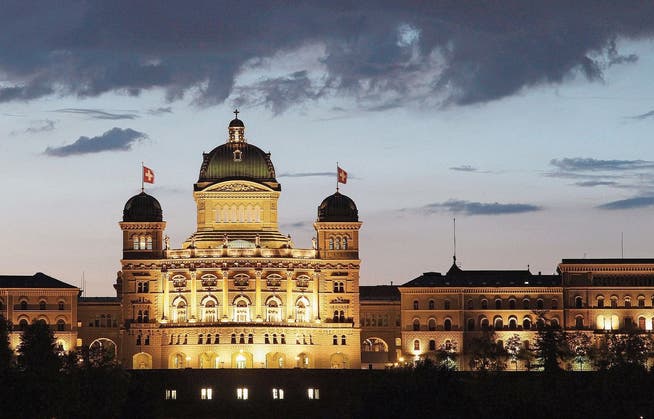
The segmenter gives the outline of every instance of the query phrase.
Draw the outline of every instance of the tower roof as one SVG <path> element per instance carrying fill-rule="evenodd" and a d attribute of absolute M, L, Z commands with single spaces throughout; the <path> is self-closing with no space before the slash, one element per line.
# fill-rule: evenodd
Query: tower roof
<path fill-rule="evenodd" d="M 358 210 L 353 200 L 339 192 L 337 192 L 324 199 L 318 208 L 318 221 L 329 222 L 358 222 Z"/>
<path fill-rule="evenodd" d="M 132 197 L 126 202 L 123 213 L 123 222 L 162 222 L 162 209 L 160 204 L 156 198 L 144 192 L 142 192 Z"/>

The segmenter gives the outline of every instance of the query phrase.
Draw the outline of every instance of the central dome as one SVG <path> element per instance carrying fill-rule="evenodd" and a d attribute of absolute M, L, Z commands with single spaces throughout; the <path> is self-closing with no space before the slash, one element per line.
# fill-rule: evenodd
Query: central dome
<path fill-rule="evenodd" d="M 267 185 L 275 190 L 279 190 L 279 185 L 276 180 L 274 167 L 270 158 L 270 154 L 247 142 L 244 135 L 245 127 L 243 121 L 235 117 L 228 126 L 229 136 L 227 142 L 215 148 L 211 152 L 203 154 L 203 161 L 195 190 L 200 190 L 214 183 L 233 180 L 245 180 Z"/>

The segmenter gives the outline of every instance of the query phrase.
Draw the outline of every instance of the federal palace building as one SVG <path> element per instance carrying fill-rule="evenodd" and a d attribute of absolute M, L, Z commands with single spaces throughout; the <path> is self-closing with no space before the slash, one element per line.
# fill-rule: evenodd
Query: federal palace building
<path fill-rule="evenodd" d="M 499 342 L 518 335 L 523 346 L 533 343 L 539 324 L 546 322 L 597 337 L 607 330 L 641 329 L 643 333 L 651 332 L 654 319 L 654 259 L 562 259 L 555 275 L 543 275 L 525 270 L 463 270 L 455 261 L 446 273 L 428 272 L 399 286 L 360 286 L 359 234 L 362 224 L 354 201 L 337 191 L 319 203 L 314 225 L 315 237 L 311 248 L 296 248 L 290 236 L 279 231 L 277 205 L 281 190 L 270 155 L 246 140 L 244 123 L 236 117 L 229 123 L 227 140 L 203 155 L 197 182 L 193 185 L 197 226 L 179 248 L 171 248 L 161 207 L 156 198 L 142 191 L 127 201 L 119 227 L 123 237 L 121 267 L 115 282 L 115 297 L 81 297 L 79 289 L 42 273 L 29 276 L 0 276 L 0 314 L 12 322 L 13 331 L 10 336 L 13 348 L 19 344 L 20 330 L 36 319 L 52 325 L 60 348 L 67 351 L 83 344 L 110 352 L 128 368 L 137 369 L 291 369 L 295 368 L 330 369 L 383 368 L 449 352 L 458 369 L 470 369 L 466 351 L 471 339 L 491 329 Z M 516 369 L 527 367 L 519 360 Z"/>

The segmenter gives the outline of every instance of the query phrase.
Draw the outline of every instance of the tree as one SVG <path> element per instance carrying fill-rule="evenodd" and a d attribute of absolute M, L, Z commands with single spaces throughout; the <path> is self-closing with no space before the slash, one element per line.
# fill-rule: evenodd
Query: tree
<path fill-rule="evenodd" d="M 46 323 L 42 321 L 36 321 L 26 327 L 20 338 L 21 343 L 18 349 L 18 364 L 21 370 L 27 372 L 35 372 L 43 374 L 56 374 L 59 370 L 61 364 L 58 352 L 56 348 L 54 333 Z"/>
<path fill-rule="evenodd" d="M 11 329 L 11 325 L 4 317 L 0 315 L 0 374 L 5 374 L 11 367 L 13 363 L 13 351 L 10 346 L 9 337 L 9 333 Z"/>
<path fill-rule="evenodd" d="M 518 367 L 518 360 L 521 356 L 523 351 L 522 348 L 520 336 L 518 334 L 514 334 L 514 335 L 507 339 L 505 346 L 505 350 L 511 361 L 510 362 L 515 364 L 516 372 Z"/>
<path fill-rule="evenodd" d="M 583 370 L 583 365 L 584 363 L 592 360 L 594 353 L 592 343 L 590 337 L 586 334 L 578 331 L 567 336 L 568 345 L 575 363 L 579 364 L 579 370 Z"/>
<path fill-rule="evenodd" d="M 539 328 L 534 347 L 534 351 L 537 362 L 537 366 L 541 368 L 546 372 L 555 372 L 561 370 L 560 363 L 566 360 L 570 357 L 570 350 L 568 346 L 565 333 L 557 326 L 553 326 L 545 323 Z"/>
<path fill-rule="evenodd" d="M 470 345 L 470 368 L 480 371 L 500 371 L 506 369 L 506 362 L 507 354 L 503 346 L 497 344 L 494 331 L 484 331 L 481 336 L 472 339 Z"/>
<path fill-rule="evenodd" d="M 442 345 L 435 353 L 435 358 L 439 365 L 442 369 L 449 370 L 453 371 L 457 369 L 456 361 L 457 355 L 457 342 L 449 342 Z"/>
<path fill-rule="evenodd" d="M 607 334 L 606 339 L 606 364 L 609 369 L 625 367 L 636 367 L 644 368 L 646 362 L 651 350 L 651 340 L 648 335 L 643 335 L 634 330 L 630 330 L 625 333 L 618 334 L 614 333 Z"/>

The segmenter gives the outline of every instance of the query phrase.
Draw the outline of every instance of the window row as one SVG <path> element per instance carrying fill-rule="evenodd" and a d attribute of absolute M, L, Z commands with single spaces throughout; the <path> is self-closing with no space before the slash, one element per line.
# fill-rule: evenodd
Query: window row
<path fill-rule="evenodd" d="M 333 286 L 333 292 L 336 293 L 344 293 L 345 291 L 345 282 L 341 281 L 334 281 Z"/>
<path fill-rule="evenodd" d="M 132 246 L 134 250 L 153 250 L 153 240 L 151 235 L 134 235 L 130 238 L 132 239 Z"/>
<path fill-rule="evenodd" d="M 365 326 L 370 327 L 388 327 L 393 325 L 397 327 L 400 327 L 401 317 L 398 315 L 396 316 L 394 321 L 391 320 L 389 314 L 371 313 L 364 313 L 363 316 L 363 321 Z"/>
<path fill-rule="evenodd" d="M 435 340 L 432 339 L 428 341 L 428 350 L 431 351 L 441 350 L 449 352 L 456 352 L 457 346 L 456 342 L 452 342 L 451 340 L 445 340 L 443 344 L 438 347 Z M 413 351 L 421 351 L 421 342 L 418 338 L 413 341 Z"/>
<path fill-rule="evenodd" d="M 524 316 L 521 323 L 516 316 L 509 316 L 507 325 L 505 324 L 502 316 L 497 316 L 493 317 L 492 324 L 490 319 L 482 315 L 477 322 L 476 320 L 471 318 L 467 319 L 466 324 L 466 328 L 468 331 L 472 331 L 476 330 L 477 326 L 482 330 L 501 330 L 505 329 L 512 330 L 529 330 L 541 328 L 545 326 L 545 321 L 543 318 L 539 318 L 534 322 L 531 316 Z M 551 327 L 559 327 L 560 325 L 558 318 L 553 318 L 548 321 Z"/>
<path fill-rule="evenodd" d="M 118 327 L 116 318 L 109 314 L 97 314 L 94 319 L 90 320 L 88 324 L 89 327 L 110 327 L 114 328 Z"/>
<path fill-rule="evenodd" d="M 234 301 L 231 307 L 231 319 L 235 322 L 252 322 L 252 304 L 250 299 L 245 296 L 238 296 Z M 310 302 L 306 297 L 302 296 L 296 300 L 294 307 L 287 313 L 288 317 L 296 322 L 311 322 L 311 315 Z M 206 296 L 201 303 L 201 322 L 219 322 L 218 315 L 219 302 L 214 296 Z M 272 296 L 266 300 L 265 311 L 265 322 L 283 322 L 282 300 L 278 297 Z M 188 305 L 186 300 L 183 296 L 179 296 L 173 300 L 171 318 L 173 323 L 184 323 L 188 321 Z M 223 313 L 226 316 L 230 313 Z"/>
<path fill-rule="evenodd" d="M 255 342 L 255 338 L 254 334 L 240 334 L 232 333 L 230 336 L 230 344 L 254 344 L 260 342 Z M 267 333 L 263 335 L 263 344 L 286 344 L 287 342 L 285 334 L 272 333 L 272 334 Z M 220 344 L 220 334 L 210 334 L 198 334 L 197 339 L 197 344 Z M 184 345 L 188 344 L 189 340 L 188 334 L 170 335 L 169 345 Z M 312 334 L 297 334 L 295 337 L 295 344 L 300 345 L 314 345 Z M 341 335 L 341 344 L 346 346 L 346 335 Z M 334 334 L 334 342 L 337 342 L 337 336 Z"/>
<path fill-rule="evenodd" d="M 647 318 L 640 315 L 635 323 L 632 317 L 624 317 L 621 322 L 619 317 L 616 315 L 598 315 L 596 318 L 596 329 L 603 330 L 616 330 L 624 328 L 628 330 L 638 328 L 636 329 L 651 331 L 654 324 L 654 318 Z M 580 329 L 584 328 L 584 319 L 582 315 L 577 315 L 575 318 L 575 327 Z"/>
<path fill-rule="evenodd" d="M 249 205 L 230 205 L 232 206 L 224 205 L 225 206 L 215 208 L 215 219 L 217 223 L 257 223 L 261 222 L 263 212 L 260 206 L 248 204 Z"/>
<path fill-rule="evenodd" d="M 328 240 L 328 244 L 329 250 L 347 250 L 348 248 L 348 238 L 346 237 L 342 237 L 339 236 L 335 237 L 330 237 Z"/>
<path fill-rule="evenodd" d="M 235 287 L 244 288 L 251 286 L 250 281 L 254 279 L 250 275 L 243 273 L 239 273 L 230 278 Z M 177 288 L 179 292 L 182 288 L 186 288 L 190 279 L 183 275 L 177 274 L 171 278 L 173 288 Z M 200 279 L 202 287 L 207 288 L 216 287 L 218 284 L 218 277 L 212 274 L 204 274 Z M 267 287 L 272 288 L 280 287 L 283 279 L 281 275 L 275 274 L 270 274 L 264 278 Z M 307 274 L 297 275 L 295 279 L 295 286 L 302 288 L 307 288 L 311 279 Z M 147 290 L 139 291 L 137 286 L 137 292 L 148 292 Z"/>
<path fill-rule="evenodd" d="M 602 294 L 596 296 L 596 308 L 602 308 L 606 307 L 605 298 Z M 619 299 L 617 295 L 612 295 L 609 299 L 611 308 L 619 308 Z M 575 296 L 574 303 L 575 308 L 583 308 L 584 306 L 583 300 L 582 296 Z M 637 298 L 637 307 L 642 308 L 646 307 L 646 301 L 644 295 L 639 295 Z M 629 296 L 625 296 L 623 299 L 623 303 L 622 307 L 627 308 L 632 308 L 632 298 Z M 654 308 L 654 295 L 651 298 L 651 304 Z"/>
<path fill-rule="evenodd" d="M 437 308 L 436 300 L 430 299 L 428 302 L 426 307 L 423 306 L 422 309 L 426 308 L 430 310 L 440 309 L 441 308 Z M 450 310 L 451 308 L 451 304 L 450 300 L 444 300 L 443 302 L 442 309 L 446 310 Z M 413 304 L 413 309 L 415 310 L 419 310 L 421 309 L 421 305 L 419 301 L 414 299 Z"/>
<path fill-rule="evenodd" d="M 426 330 L 430 331 L 437 331 L 437 324 L 436 319 L 430 318 L 428 321 Z M 416 331 L 425 330 L 422 326 L 419 319 L 415 318 L 413 321 L 412 326 L 413 330 Z M 447 331 L 452 330 L 452 319 L 446 318 L 443 322 L 442 329 Z"/>
<path fill-rule="evenodd" d="M 250 396 L 250 392 L 248 387 L 239 387 L 235 389 L 234 396 L 237 400 L 248 400 Z M 215 396 L 215 393 L 212 387 L 204 387 L 200 389 L 199 395 L 201 400 L 213 400 Z M 282 388 L 272 388 L 270 394 L 271 398 L 274 400 L 285 400 L 285 390 Z M 310 400 L 316 400 L 320 398 L 320 392 L 319 388 L 306 388 L 306 397 Z M 164 400 L 177 400 L 177 389 L 166 389 L 164 393 Z"/>
<path fill-rule="evenodd" d="M 46 300 L 40 300 L 38 305 L 28 304 L 27 300 L 23 300 L 18 303 L 15 307 L 15 309 L 24 310 L 40 310 L 44 311 L 45 310 L 58 310 L 62 311 L 66 309 L 64 301 L 60 301 L 55 305 L 49 305 Z M 4 303 L 0 300 L 0 311 L 5 309 Z"/>
<path fill-rule="evenodd" d="M 69 329 L 64 319 L 58 319 L 54 325 L 50 325 L 50 329 L 57 331 L 65 331 Z M 13 330 L 20 331 L 24 331 L 29 324 L 28 320 L 24 318 L 19 320 L 18 324 L 13 327 Z M 48 323 L 43 319 L 38 319 L 37 322 Z"/>

